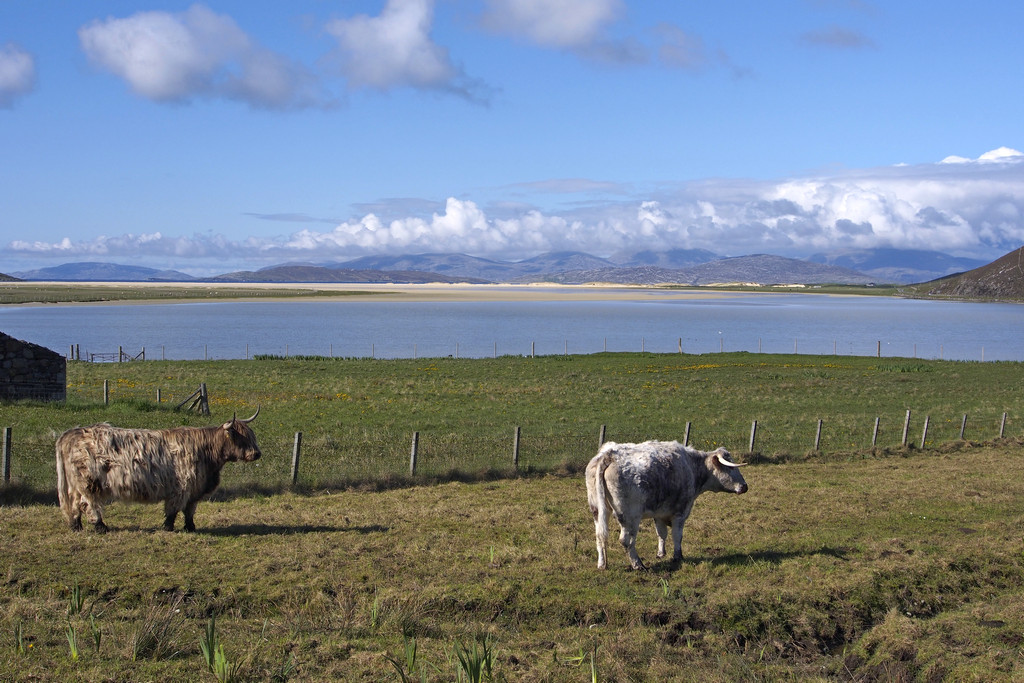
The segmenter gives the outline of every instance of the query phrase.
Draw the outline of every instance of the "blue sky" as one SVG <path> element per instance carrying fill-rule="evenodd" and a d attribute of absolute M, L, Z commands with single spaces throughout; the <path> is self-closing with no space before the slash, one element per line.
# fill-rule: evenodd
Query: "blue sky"
<path fill-rule="evenodd" d="M 793 256 L 874 246 L 940 250 L 991 259 L 1024 244 L 1024 50 L 1018 46 L 1024 8 L 1020 2 L 928 3 L 828 0 L 699 3 L 610 0 L 417 0 L 252 2 L 248 0 L 185 2 L 3 0 L 0 11 L 0 273 L 84 260 L 139 264 L 206 274 L 291 261 L 340 261 L 368 254 L 452 251 L 511 260 L 560 249 L 607 255 L 639 249 L 703 248 L 728 256 L 765 252 Z"/>

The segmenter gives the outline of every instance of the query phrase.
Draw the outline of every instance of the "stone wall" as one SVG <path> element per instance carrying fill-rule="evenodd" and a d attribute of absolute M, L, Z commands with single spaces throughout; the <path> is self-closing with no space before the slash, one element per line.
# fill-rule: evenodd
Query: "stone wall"
<path fill-rule="evenodd" d="M 0 400 L 31 399 L 49 401 L 64 401 L 66 397 L 66 359 L 61 355 L 44 347 L 16 339 L 0 332 Z"/>

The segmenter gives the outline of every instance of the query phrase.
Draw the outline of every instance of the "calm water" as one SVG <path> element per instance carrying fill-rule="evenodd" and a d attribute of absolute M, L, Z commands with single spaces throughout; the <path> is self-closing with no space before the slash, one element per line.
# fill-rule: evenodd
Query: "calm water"
<path fill-rule="evenodd" d="M 628 351 L 675 352 L 700 353 L 724 351 L 857 355 L 875 355 L 880 342 L 882 355 L 961 360 L 1024 360 L 1024 306 L 903 300 L 883 297 L 841 297 L 799 294 L 730 295 L 723 298 L 696 300 L 668 293 L 640 301 L 472 302 L 411 302 L 336 301 L 244 302 L 91 306 L 0 307 L 0 331 L 66 354 L 77 343 L 81 354 L 116 352 L 119 346 L 134 356 L 144 348 L 148 359 L 230 359 L 262 354 L 398 358 L 452 356 L 467 357 Z"/>

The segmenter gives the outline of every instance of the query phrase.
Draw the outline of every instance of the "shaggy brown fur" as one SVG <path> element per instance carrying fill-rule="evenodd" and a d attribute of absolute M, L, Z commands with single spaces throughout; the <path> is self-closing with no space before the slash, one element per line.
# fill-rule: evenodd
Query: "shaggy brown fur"
<path fill-rule="evenodd" d="M 233 419 L 223 425 L 198 428 L 187 427 L 159 430 L 117 428 L 106 423 L 74 428 L 63 433 L 56 442 L 56 463 L 60 508 L 72 530 L 81 530 L 83 512 L 99 533 L 108 530 L 102 519 L 102 505 L 117 500 L 144 502 L 164 502 L 164 529 L 173 530 L 178 512 L 184 512 L 184 530 L 195 531 L 194 514 L 197 503 L 215 490 L 219 483 L 221 469 L 227 461 L 252 461 L 262 456 L 255 435 L 248 424 L 254 416 L 246 420 Z"/>

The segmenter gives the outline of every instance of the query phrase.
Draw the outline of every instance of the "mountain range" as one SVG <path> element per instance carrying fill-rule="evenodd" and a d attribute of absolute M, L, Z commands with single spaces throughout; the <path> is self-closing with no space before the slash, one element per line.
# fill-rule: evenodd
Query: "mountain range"
<path fill-rule="evenodd" d="M 1024 300 L 1024 247 L 1021 247 L 988 264 L 966 272 L 906 288 L 906 293 L 916 296 L 939 297 L 966 300 L 989 300 L 1020 301 Z"/>
<path fill-rule="evenodd" d="M 763 254 L 724 258 L 706 250 L 673 249 L 622 253 L 604 258 L 581 252 L 552 252 L 519 261 L 504 261 L 453 253 L 444 253 L 363 257 L 343 262 L 305 263 L 284 263 L 252 271 L 239 271 L 200 279 L 178 271 L 108 263 L 83 262 L 13 273 L 14 277 L 26 280 L 84 281 L 202 281 L 225 282 L 371 282 L 412 283 L 422 282 L 511 283 L 545 282 L 571 284 L 593 282 L 629 284 L 671 284 L 702 285 L 737 282 L 767 284 L 905 284 L 928 281 L 984 265 L 984 261 L 954 257 L 940 252 L 885 249 L 851 250 L 815 255 L 806 260 Z"/>

